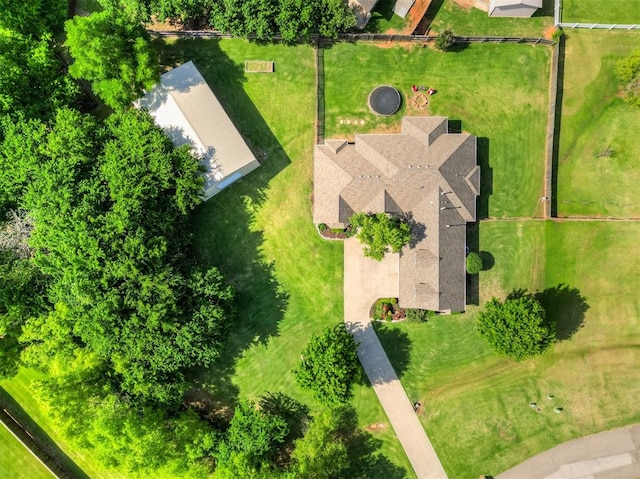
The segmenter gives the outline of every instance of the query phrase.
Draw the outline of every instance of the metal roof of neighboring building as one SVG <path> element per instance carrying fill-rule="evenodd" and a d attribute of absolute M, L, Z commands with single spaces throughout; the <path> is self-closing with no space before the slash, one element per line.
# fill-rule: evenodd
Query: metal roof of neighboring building
<path fill-rule="evenodd" d="M 356 135 L 354 145 L 342 140 L 329 140 L 315 147 L 314 162 L 314 221 L 334 227 L 346 226 L 353 212 L 383 212 L 411 217 L 415 226 L 413 243 L 404 248 L 400 256 L 400 306 L 443 311 L 464 311 L 466 303 L 466 223 L 476 219 L 476 200 L 480 187 L 480 170 L 476 158 L 476 138 L 468 134 L 448 134 L 448 120 L 443 117 L 404 117 L 402 123 L 402 134 L 374 134 Z"/>
<path fill-rule="evenodd" d="M 202 163 L 205 167 L 205 192 L 210 196 L 216 185 L 239 170 L 250 165 L 257 167 L 259 163 L 194 64 L 190 61 L 162 75 L 159 83 L 136 102 L 136 107 L 145 109 L 153 116 L 155 121 L 167 134 L 176 146 L 190 144 L 202 159 Z"/>

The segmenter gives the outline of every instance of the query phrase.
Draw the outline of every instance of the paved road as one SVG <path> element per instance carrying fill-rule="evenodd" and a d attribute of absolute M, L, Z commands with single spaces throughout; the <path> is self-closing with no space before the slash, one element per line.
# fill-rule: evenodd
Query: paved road
<path fill-rule="evenodd" d="M 416 474 L 419 479 L 446 479 L 446 474 L 413 408 L 413 404 L 407 396 L 370 322 L 369 311 L 371 305 L 378 297 L 398 297 L 398 258 L 396 254 L 388 254 L 381 263 L 364 257 L 358 239 L 352 238 L 344 241 L 344 309 L 346 326 L 360 344 L 358 354 L 363 367 Z"/>
<path fill-rule="evenodd" d="M 496 479 L 640 479 L 640 424 L 630 426 L 571 440 L 533 457 L 513 468 L 497 476 Z"/>

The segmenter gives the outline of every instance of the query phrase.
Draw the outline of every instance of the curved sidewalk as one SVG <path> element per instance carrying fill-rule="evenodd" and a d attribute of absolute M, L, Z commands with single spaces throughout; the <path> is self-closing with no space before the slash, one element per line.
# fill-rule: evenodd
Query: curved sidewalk
<path fill-rule="evenodd" d="M 361 246 L 357 239 L 352 238 L 344 241 L 344 315 L 346 327 L 360 344 L 358 348 L 358 356 L 380 402 L 416 474 L 419 479 L 446 479 L 446 474 L 413 408 L 412 403 L 407 396 L 370 322 L 369 311 L 371 305 L 378 297 L 398 297 L 398 254 L 387 254 L 383 261 L 379 262 L 364 257 Z"/>
<path fill-rule="evenodd" d="M 579 438 L 566 442 L 533 457 L 513 468 L 497 476 L 495 479 L 640 479 L 640 424 L 630 426 Z"/>

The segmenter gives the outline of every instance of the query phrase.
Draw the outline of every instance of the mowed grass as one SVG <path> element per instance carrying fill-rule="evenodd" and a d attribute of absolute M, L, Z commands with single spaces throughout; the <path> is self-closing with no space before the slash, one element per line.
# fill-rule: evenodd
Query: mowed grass
<path fill-rule="evenodd" d="M 579 215 L 596 216 L 640 216 L 640 190 L 637 186 L 640 176 L 640 145 L 637 134 L 640 129 L 640 109 L 628 106 L 619 96 L 619 85 L 614 73 L 616 62 L 640 46 L 640 32 L 570 31 L 567 38 L 560 140 L 558 179 L 558 215 L 563 216 Z M 597 156 L 608 148 L 615 152 L 611 157 Z"/>
<path fill-rule="evenodd" d="M 4 426 L 0 424 L 0 470 L 4 478 L 10 478 L 17 479 L 21 478 L 36 479 L 52 479 L 54 477 Z"/>
<path fill-rule="evenodd" d="M 598 0 L 562 0 L 562 22 L 604 23 L 607 24 L 640 24 L 640 0 L 610 0 L 606 1 Z"/>
<path fill-rule="evenodd" d="M 629 223 L 552 223 L 530 221 L 526 222 L 483 222 L 480 226 L 480 249 L 494 254 L 495 266 L 479 275 L 482 299 L 492 294 L 502 298 L 511 290 L 521 288 L 542 292 L 548 313 L 557 318 L 559 334 L 563 339 L 544 356 L 518 363 L 493 356 L 475 331 L 476 306 L 463 315 L 441 316 L 426 324 L 405 323 L 385 327 L 397 331 L 387 337 L 404 337 L 403 341 L 385 341 L 384 333 L 381 338 L 393 361 L 404 372 L 401 379 L 410 397 L 420 398 L 426 409 L 420 417 L 451 479 L 474 477 L 484 474 L 497 474 L 540 452 L 572 438 L 640 421 L 637 399 L 640 393 L 640 306 L 635 289 L 640 273 L 631 259 L 639 253 L 640 225 Z M 528 406 L 533 400 L 542 408 L 538 414 Z M 553 413 L 555 407 L 564 408 L 561 414 Z M 554 395 L 553 401 L 545 399 L 548 394 Z"/>
<path fill-rule="evenodd" d="M 195 216 L 197 252 L 205 262 L 218 265 L 237 290 L 238 317 L 231 334 L 231 342 L 222 359 L 209 370 L 197 373 L 202 388 L 222 404 L 230 405 L 243 398 L 256 399 L 267 392 L 283 392 L 315 408 L 312 398 L 297 387 L 292 372 L 299 359 L 300 352 L 312 334 L 343 321 L 343 250 L 341 242 L 329 242 L 319 237 L 311 220 L 312 168 L 315 108 L 315 70 L 313 52 L 310 47 L 262 46 L 239 40 L 212 41 L 193 40 L 176 42 L 163 46 L 163 62 L 169 65 L 188 60 L 193 60 L 263 164 L 259 169 L 200 207 Z M 394 466 L 410 470 L 409 464 L 371 388 L 357 386 L 354 401 L 360 425 L 385 424 L 384 429 L 372 433 L 379 443 L 375 453 L 382 453 Z M 245 60 L 270 60 L 275 62 L 275 74 L 250 74 L 243 71 Z M 387 470 L 381 468 L 379 477 L 384 478 Z"/>
<path fill-rule="evenodd" d="M 452 0 L 434 0 L 428 14 L 433 19 L 430 28 L 434 34 L 449 29 L 456 35 L 463 36 L 476 36 L 480 35 L 510 37 L 532 37 L 539 38 L 549 34 L 549 28 L 553 26 L 553 0 L 543 0 L 543 7 L 530 18 L 521 18 L 489 17 L 487 12 L 473 7 L 463 7 Z"/>
<path fill-rule="evenodd" d="M 63 459 L 63 463 L 79 477 L 86 477 L 106 479 L 125 479 L 125 475 L 103 466 L 96 461 L 90 451 L 78 449 L 65 439 L 49 418 L 46 411 L 36 399 L 32 387 L 33 381 L 43 379 L 43 375 L 35 371 L 22 368 L 17 376 L 8 380 L 3 380 L 0 384 L 11 397 L 21 406 L 24 411 L 43 433 L 40 438 L 47 436 L 68 456 L 68 460 Z"/>
<path fill-rule="evenodd" d="M 482 167 L 482 196 L 478 207 L 480 216 L 498 216 L 537 216 L 542 212 L 539 200 L 543 190 L 543 182 L 550 51 L 547 47 L 522 45 L 471 44 L 462 51 L 445 53 L 418 46 L 395 45 L 383 47 L 372 44 L 336 44 L 325 51 L 325 74 L 326 138 L 353 138 L 356 133 L 399 131 L 400 119 L 405 115 L 441 115 L 449 117 L 451 129 L 459 128 L 478 137 L 479 161 Z M 394 85 L 403 95 L 403 105 L 399 113 L 391 117 L 379 117 L 370 112 L 367 103 L 368 95 L 374 87 L 383 84 Z M 425 85 L 437 90 L 426 109 L 417 109 L 412 102 L 412 85 Z"/>

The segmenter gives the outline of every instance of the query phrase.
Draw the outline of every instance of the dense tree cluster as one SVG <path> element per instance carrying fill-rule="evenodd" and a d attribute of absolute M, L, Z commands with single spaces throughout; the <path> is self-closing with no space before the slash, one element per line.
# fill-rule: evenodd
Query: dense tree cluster
<path fill-rule="evenodd" d="M 144 90 L 150 88 L 159 79 L 157 54 L 150 45 L 146 31 L 140 22 L 132 20 L 122 13 L 113 11 L 104 11 L 87 16 L 77 16 L 66 23 L 67 45 L 74 62 L 70 68 L 70 73 L 76 78 L 81 78 L 92 82 L 92 89 L 108 105 L 113 108 L 125 107 L 141 96 Z"/>
<path fill-rule="evenodd" d="M 301 352 L 301 357 L 298 367 L 294 372 L 298 383 L 302 388 L 309 390 L 318 401 L 330 407 L 334 407 L 350 400 L 353 385 L 360 376 L 360 366 L 356 351 L 357 345 L 353 337 L 346 330 L 344 324 L 339 324 L 332 328 L 327 328 L 319 335 L 313 335 L 308 344 Z"/>
<path fill-rule="evenodd" d="M 484 309 L 478 316 L 477 327 L 479 333 L 496 353 L 518 361 L 533 356 L 543 353 L 556 340 L 556 326 L 554 321 L 547 317 L 544 307 L 540 303 L 533 295 L 515 291 L 502 303 L 495 298 L 485 304 Z"/>
<path fill-rule="evenodd" d="M 351 227 L 356 231 L 356 235 L 360 241 L 364 246 L 364 252 L 365 256 L 380 261 L 389 250 L 393 252 L 399 252 L 411 239 L 411 230 L 409 224 L 398 218 L 382 213 L 373 214 L 357 213 L 351 216 L 350 221 Z"/>
<path fill-rule="evenodd" d="M 273 39 L 278 34 L 284 41 L 291 42 L 309 39 L 310 35 L 317 34 L 326 37 L 334 37 L 356 25 L 355 15 L 343 0 L 100 0 L 105 10 L 113 11 L 118 10 L 127 12 L 127 14 L 146 22 L 154 15 L 161 20 L 169 20 L 183 22 L 192 22 L 199 25 L 208 24 L 215 29 L 241 37 L 253 36 L 261 40 Z"/>

